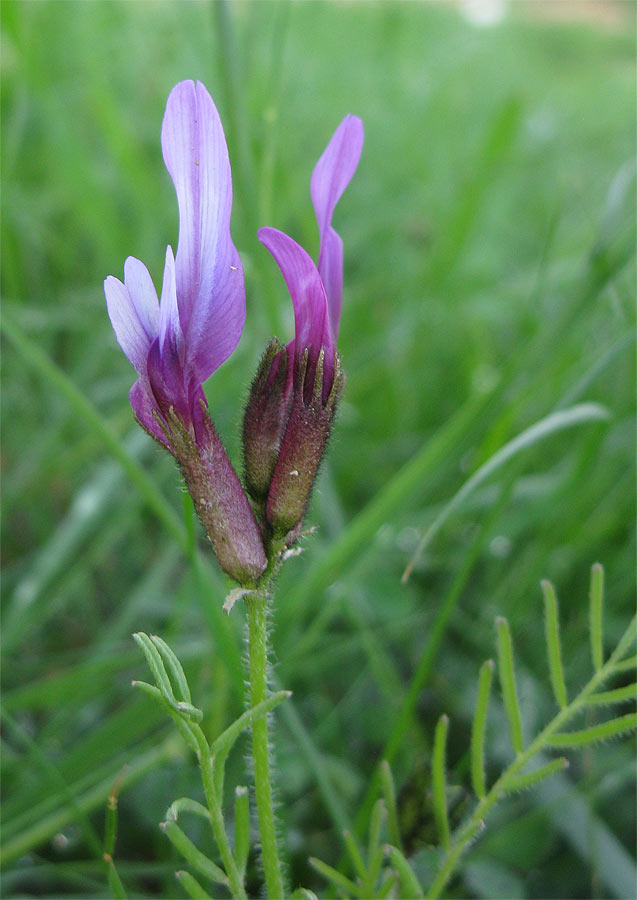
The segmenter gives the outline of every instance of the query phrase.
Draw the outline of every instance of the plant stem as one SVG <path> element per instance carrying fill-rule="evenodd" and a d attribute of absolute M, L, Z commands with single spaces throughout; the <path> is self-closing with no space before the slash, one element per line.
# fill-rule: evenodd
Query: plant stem
<path fill-rule="evenodd" d="M 198 754 L 204 790 L 211 819 L 212 828 L 226 874 L 232 895 L 235 900 L 245 900 L 246 894 L 241 876 L 231 850 L 226 833 L 220 799 L 217 794 L 214 781 L 213 765 L 209 747 L 201 729 L 197 727 L 193 731 L 197 740 L 199 750 Z"/>
<path fill-rule="evenodd" d="M 268 732 L 268 719 L 265 715 L 252 723 L 252 748 L 256 799 L 263 865 L 268 897 L 272 900 L 281 900 L 284 896 L 283 882 L 278 852 L 274 815 L 269 755 Z M 252 708 L 267 699 L 267 597 L 257 594 L 248 600 L 250 701 Z"/>

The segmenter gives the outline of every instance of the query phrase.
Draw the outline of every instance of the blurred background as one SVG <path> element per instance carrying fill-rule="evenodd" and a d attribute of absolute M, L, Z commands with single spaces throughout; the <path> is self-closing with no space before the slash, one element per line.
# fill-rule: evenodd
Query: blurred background
<path fill-rule="evenodd" d="M 200 796 L 197 770 L 163 713 L 129 687 L 132 678 L 147 678 L 146 664 L 129 636 L 137 629 L 162 635 L 183 659 L 212 737 L 239 715 L 243 701 L 244 608 L 222 617 L 226 585 L 203 539 L 171 459 L 135 426 L 127 397 L 135 375 L 115 342 L 101 287 L 106 274 L 121 276 L 127 254 L 143 259 L 159 285 L 166 245 L 177 241 L 177 206 L 158 140 L 166 98 L 175 81 L 204 80 L 225 122 L 234 179 L 233 235 L 246 269 L 248 316 L 240 347 L 206 387 L 215 423 L 238 467 L 241 407 L 260 353 L 272 333 L 287 341 L 292 333 L 291 305 L 279 274 L 255 235 L 261 224 L 283 228 L 316 256 L 318 237 L 309 195 L 309 175 L 335 127 L 348 111 L 362 116 L 367 136 L 360 168 L 336 211 L 335 224 L 345 243 L 345 295 L 339 345 L 349 381 L 308 521 L 318 529 L 281 575 L 273 617 L 274 677 L 295 696 L 274 715 L 279 807 L 292 880 L 330 896 L 307 856 L 337 864 L 343 849 L 341 831 L 366 822 L 371 774 L 384 755 L 392 759 L 405 844 L 424 870 L 435 833 L 428 795 L 431 735 L 439 714 L 450 714 L 449 777 L 456 795 L 454 824 L 469 803 L 467 752 L 479 665 L 494 653 L 494 616 L 504 614 L 511 622 L 527 738 L 554 714 L 544 651 L 540 578 L 553 579 L 561 602 L 567 675 L 572 692 L 589 677 L 586 594 L 591 563 L 606 565 L 608 650 L 624 630 L 634 607 L 635 43 L 633 2 L 314 2 L 296 3 L 2 2 L 3 576 L 3 896 L 107 897 L 102 850 L 105 801 L 115 783 L 120 791 L 117 865 L 130 897 L 181 897 L 173 872 L 182 865 L 157 825 L 176 796 Z M 573 756 L 570 772 L 498 807 L 449 890 L 456 897 L 625 897 L 634 895 L 634 742 L 619 740 Z M 425 532 L 468 478 L 516 435 L 558 410 L 583 402 L 601 403 L 611 417 L 550 435 L 500 468 L 447 517 L 403 586 L 399 579 Z M 488 766 L 492 779 L 511 756 L 499 697 L 490 710 Z M 246 781 L 244 746 L 231 759 L 226 790 Z M 259 875 L 251 858 L 250 889 L 258 892 Z"/>

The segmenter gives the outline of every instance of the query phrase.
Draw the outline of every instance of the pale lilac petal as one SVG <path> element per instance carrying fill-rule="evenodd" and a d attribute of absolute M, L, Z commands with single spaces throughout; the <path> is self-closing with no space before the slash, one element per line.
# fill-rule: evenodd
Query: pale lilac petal
<path fill-rule="evenodd" d="M 334 344 L 330 328 L 325 291 L 316 266 L 305 250 L 286 234 L 273 228 L 260 228 L 258 235 L 259 239 L 273 256 L 281 271 L 293 302 L 295 318 L 295 352 L 298 357 L 306 348 L 310 348 L 311 354 L 316 359 L 321 347 L 325 347 L 326 366 L 331 369 L 334 355 Z"/>
<path fill-rule="evenodd" d="M 124 266 L 125 282 L 127 288 L 139 315 L 140 321 L 150 341 L 157 337 L 159 318 L 159 307 L 156 290 L 147 267 L 140 260 L 130 256 L 126 261 Z"/>
<path fill-rule="evenodd" d="M 146 377 L 140 377 L 135 383 L 131 389 L 129 395 L 130 402 L 136 417 L 149 432 L 168 449 L 173 452 L 164 432 L 153 414 L 156 409 L 156 403 Z"/>
<path fill-rule="evenodd" d="M 331 226 L 333 211 L 358 166 L 364 138 L 362 121 L 356 116 L 348 115 L 340 124 L 314 169 L 311 182 L 311 193 L 321 237 L 321 246 L 318 268 L 326 290 L 333 333 L 337 335 L 339 326 L 342 302 L 343 264 L 342 245 L 338 236 Z"/>
<path fill-rule="evenodd" d="M 180 213 L 179 241 L 176 258 L 176 287 L 181 325 L 186 344 L 190 379 L 201 383 L 233 352 L 240 338 L 245 318 L 245 293 L 242 267 L 229 232 L 232 197 L 231 173 L 223 128 L 211 97 L 200 82 L 184 81 L 175 86 L 169 96 L 162 127 L 162 147 L 165 162 L 175 185 Z"/>
<path fill-rule="evenodd" d="M 137 371 L 141 373 L 145 370 L 145 362 L 153 337 L 149 332 L 151 325 L 151 317 L 144 304 L 139 302 L 141 295 L 135 286 L 135 293 L 131 293 L 130 287 L 113 276 L 108 276 L 104 283 L 104 288 L 109 316 L 117 339 L 126 356 Z M 157 298 L 155 293 L 154 302 L 158 312 Z"/>

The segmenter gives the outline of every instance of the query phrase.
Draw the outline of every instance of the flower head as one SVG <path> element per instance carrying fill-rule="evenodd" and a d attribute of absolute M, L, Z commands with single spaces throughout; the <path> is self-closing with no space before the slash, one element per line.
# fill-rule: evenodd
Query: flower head
<path fill-rule="evenodd" d="M 109 315 L 120 346 L 140 376 L 130 392 L 131 405 L 142 426 L 171 450 L 168 422 L 170 407 L 188 427 L 197 429 L 201 421 L 201 403 L 206 403 L 201 384 L 231 355 L 240 338 L 245 318 L 245 292 L 242 264 L 230 236 L 232 189 L 230 166 L 223 129 L 213 101 L 201 82 L 183 81 L 174 87 L 168 99 L 161 132 L 163 156 L 177 193 L 180 223 L 176 259 L 170 245 L 167 249 L 160 303 L 146 265 L 130 256 L 124 266 L 124 283 L 110 275 L 104 283 Z"/>
<path fill-rule="evenodd" d="M 273 344 L 265 354 L 248 404 L 244 426 L 244 441 L 247 485 L 255 501 L 265 504 L 265 518 L 274 532 L 293 539 L 301 524 L 332 423 L 343 380 L 336 344 L 341 314 L 343 283 L 343 243 L 331 225 L 334 209 L 357 168 L 363 145 L 363 125 L 358 117 L 349 114 L 339 126 L 316 165 L 311 180 L 311 194 L 320 233 L 320 252 L 317 266 L 303 248 L 285 233 L 270 227 L 259 229 L 259 239 L 271 253 L 281 270 L 293 303 L 295 320 L 295 336 L 286 349 L 277 353 Z M 280 375 L 285 365 L 285 381 Z"/>
<path fill-rule="evenodd" d="M 326 400 L 333 384 L 335 352 L 341 314 L 343 285 L 343 242 L 332 226 L 333 211 L 357 168 L 362 150 L 364 135 L 362 121 L 354 115 L 348 115 L 340 124 L 316 165 L 311 180 L 311 194 L 320 233 L 320 252 L 317 266 L 302 247 L 286 234 L 273 228 L 260 228 L 259 239 L 274 257 L 286 282 L 293 303 L 295 319 L 295 338 L 288 346 L 288 358 L 299 360 L 308 350 L 308 372 L 313 378 L 320 351 L 324 350 L 323 396 Z"/>
<path fill-rule="evenodd" d="M 230 236 L 232 189 L 230 166 L 223 129 L 213 101 L 201 82 L 185 81 L 175 85 L 169 96 L 162 125 L 161 140 L 164 160 L 175 186 L 179 209 L 179 238 L 176 258 L 168 245 L 160 301 L 145 264 L 131 256 L 125 262 L 123 283 L 111 275 L 104 282 L 108 312 L 119 344 L 139 375 L 130 392 L 131 405 L 140 424 L 175 456 L 222 568 L 243 585 L 255 584 L 267 564 L 260 532 L 247 498 L 208 415 L 202 384 L 231 354 L 239 341 L 245 320 L 245 292 L 242 264 Z"/>

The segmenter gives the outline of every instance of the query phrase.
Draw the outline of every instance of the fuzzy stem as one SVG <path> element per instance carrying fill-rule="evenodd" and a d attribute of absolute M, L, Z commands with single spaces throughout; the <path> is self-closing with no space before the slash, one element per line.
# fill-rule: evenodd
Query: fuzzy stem
<path fill-rule="evenodd" d="M 235 900 L 244 900 L 246 894 L 242 879 L 235 860 L 232 854 L 226 833 L 220 799 L 215 788 L 213 766 L 209 747 L 201 729 L 197 727 L 194 731 L 198 746 L 198 754 L 203 784 L 213 831 L 225 870 L 232 895 Z"/>
<path fill-rule="evenodd" d="M 268 897 L 272 900 L 281 900 L 284 896 L 284 890 L 276 836 L 270 768 L 268 736 L 268 719 L 265 715 L 252 723 L 252 749 L 256 798 L 263 865 Z M 267 699 L 267 597 L 258 594 L 248 600 L 250 702 L 253 707 Z"/>

